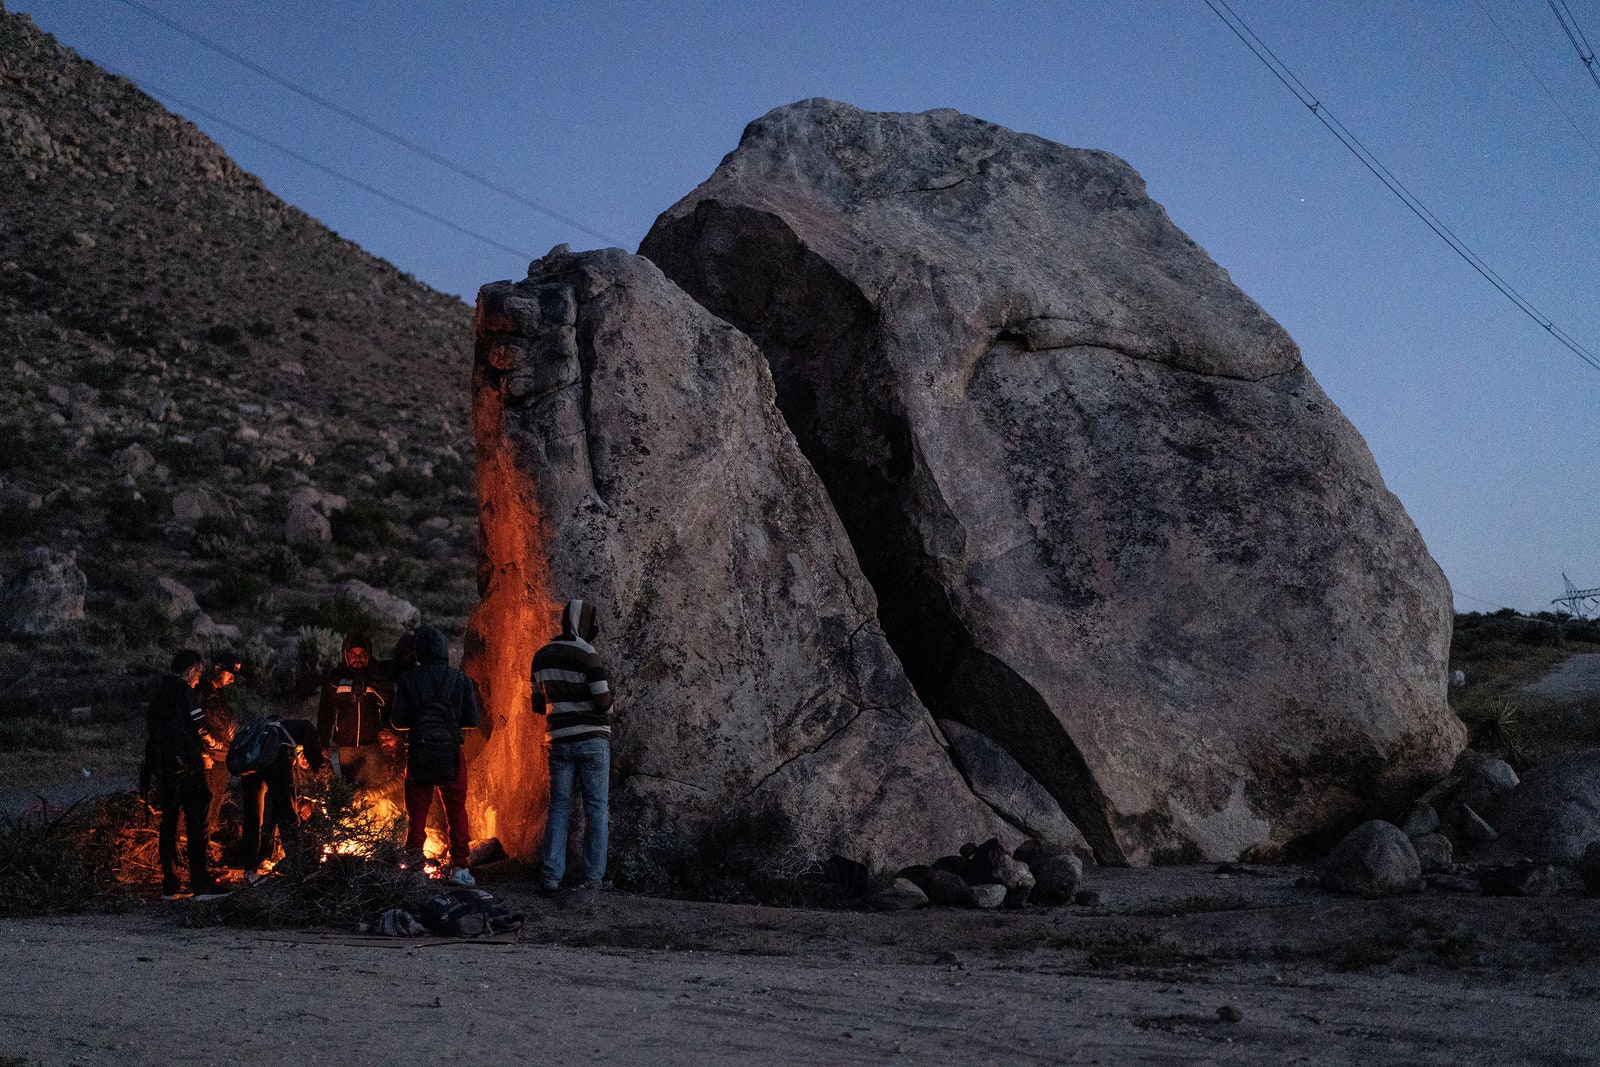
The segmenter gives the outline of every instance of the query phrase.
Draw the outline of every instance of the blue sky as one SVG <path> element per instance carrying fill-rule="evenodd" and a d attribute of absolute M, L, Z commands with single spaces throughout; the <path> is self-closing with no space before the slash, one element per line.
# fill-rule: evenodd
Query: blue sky
<path fill-rule="evenodd" d="M 778 105 L 821 95 L 879 111 L 950 107 L 1067 144 L 1109 150 L 1130 161 L 1175 220 L 1297 339 L 1310 370 L 1360 431 L 1451 581 L 1459 610 L 1542 609 L 1560 590 L 1563 570 L 1578 584 L 1600 586 L 1600 465 L 1595 462 L 1600 374 L 1559 345 L 1436 238 L 1298 103 L 1201 0 L 1017 3 L 338 3 L 138 0 L 258 63 L 633 249 L 657 214 L 705 178 L 751 120 Z M 1232 0 L 1233 6 L 1327 107 L 1432 210 L 1539 309 L 1594 352 L 1600 348 L 1600 93 L 1547 4 L 1501 0 L 1369 3 Z M 209 51 L 120 0 L 6 0 L 83 55 L 534 256 L 563 241 L 581 249 L 604 243 L 411 154 Z M 469 298 L 483 282 L 525 274 L 526 257 L 486 246 L 349 186 L 201 116 L 189 116 L 280 196 L 437 288 Z M 1600 44 L 1600 0 L 1565 0 L 1591 44 Z"/>

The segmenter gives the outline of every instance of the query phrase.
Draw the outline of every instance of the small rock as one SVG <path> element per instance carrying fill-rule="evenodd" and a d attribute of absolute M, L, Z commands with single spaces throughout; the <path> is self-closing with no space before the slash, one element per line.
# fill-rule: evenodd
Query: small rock
<path fill-rule="evenodd" d="M 355 603 L 367 611 L 388 627 L 398 630 L 411 628 L 421 621 L 421 611 L 408 601 L 356 579 L 350 579 L 338 586 L 338 596 Z"/>
<path fill-rule="evenodd" d="M 868 902 L 873 909 L 891 911 L 910 910 L 928 905 L 928 898 L 916 885 L 904 878 L 896 878 L 891 884 L 869 895 Z"/>
<path fill-rule="evenodd" d="M 1497 840 L 1499 836 L 1498 832 L 1469 805 L 1461 804 L 1459 808 L 1458 823 L 1459 832 L 1468 842 L 1479 843 L 1488 843 Z"/>
<path fill-rule="evenodd" d="M 173 523 L 181 529 L 193 530 L 203 518 L 223 514 L 225 510 L 211 493 L 202 489 L 190 488 L 179 491 L 172 499 Z"/>
<path fill-rule="evenodd" d="M 1083 877 L 1083 863 L 1077 855 L 1064 854 L 1036 860 L 1035 876 L 1036 882 L 1032 897 L 1034 903 L 1046 906 L 1069 903 L 1073 900 Z"/>
<path fill-rule="evenodd" d="M 1223 1022 L 1230 1023 L 1237 1023 L 1243 1020 L 1243 1013 L 1236 1007 L 1232 1005 L 1224 1005 L 1216 1008 L 1216 1014 L 1218 1019 Z"/>
<path fill-rule="evenodd" d="M 1442 834 L 1434 832 L 1412 837 L 1412 841 L 1417 853 L 1422 872 L 1428 874 L 1446 871 L 1453 863 L 1453 847 L 1449 839 Z"/>
<path fill-rule="evenodd" d="M 990 910 L 998 909 L 1004 904 L 1007 893 L 1006 887 L 997 883 L 990 883 L 971 886 L 972 898 L 974 903 L 979 909 Z"/>
<path fill-rule="evenodd" d="M 291 545 L 321 542 L 331 541 L 331 525 L 329 519 L 311 503 L 303 500 L 296 500 L 290 504 L 284 526 L 284 542 Z"/>
<path fill-rule="evenodd" d="M 1091 888 L 1078 891 L 1073 898 L 1073 903 L 1079 906 L 1097 908 L 1105 905 L 1107 898 L 1104 890 Z"/>
<path fill-rule="evenodd" d="M 153 455 L 142 445 L 136 442 L 114 453 L 111 460 L 112 468 L 120 474 L 136 478 L 142 477 L 153 472 L 156 464 Z"/>
<path fill-rule="evenodd" d="M 1323 887 L 1332 891 L 1374 897 L 1415 893 L 1421 877 L 1421 864 L 1416 850 L 1410 839 L 1396 825 L 1380 820 L 1370 820 L 1349 833 L 1319 865 L 1318 874 Z"/>
<path fill-rule="evenodd" d="M 1440 823 L 1439 817 L 1432 805 L 1424 801 L 1419 801 L 1412 804 L 1398 825 L 1407 835 L 1414 838 L 1433 833 L 1438 830 Z"/>
<path fill-rule="evenodd" d="M 145 587 L 144 598 L 154 604 L 164 617 L 172 621 L 179 621 L 199 614 L 201 610 L 194 594 L 187 586 L 176 580 L 165 576 L 153 578 Z"/>
<path fill-rule="evenodd" d="M 972 906 L 973 896 L 971 889 L 962 877 L 950 871 L 934 868 L 923 868 L 920 876 L 911 879 L 926 895 L 931 904 L 939 906 L 955 906 L 959 907 Z"/>

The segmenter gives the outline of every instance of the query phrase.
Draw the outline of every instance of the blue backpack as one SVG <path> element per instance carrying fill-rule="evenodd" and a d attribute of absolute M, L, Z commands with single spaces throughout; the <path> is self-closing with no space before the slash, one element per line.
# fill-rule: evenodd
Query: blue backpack
<path fill-rule="evenodd" d="M 266 717 L 257 720 L 239 732 L 230 745 L 226 760 L 228 771 L 234 775 L 263 771 L 277 760 L 286 742 L 292 744 L 278 717 Z"/>

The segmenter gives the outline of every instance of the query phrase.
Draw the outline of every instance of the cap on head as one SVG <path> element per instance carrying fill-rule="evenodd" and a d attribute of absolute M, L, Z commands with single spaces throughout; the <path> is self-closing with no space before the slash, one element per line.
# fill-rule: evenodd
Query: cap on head
<path fill-rule="evenodd" d="M 230 649 L 223 649 L 212 654 L 211 661 L 211 667 L 221 669 L 236 674 L 240 673 L 242 666 L 242 657 L 236 652 Z"/>
<path fill-rule="evenodd" d="M 197 651 L 190 649 L 185 649 L 175 654 L 171 660 L 170 667 L 172 673 L 181 675 L 196 667 L 204 667 L 205 661 L 203 656 Z"/>

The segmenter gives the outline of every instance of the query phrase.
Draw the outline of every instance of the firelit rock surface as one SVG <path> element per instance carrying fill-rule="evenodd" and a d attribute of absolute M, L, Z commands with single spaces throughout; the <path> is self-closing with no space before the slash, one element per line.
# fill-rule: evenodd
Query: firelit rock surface
<path fill-rule="evenodd" d="M 660 825 L 681 836 L 711 819 L 776 805 L 790 817 L 804 845 L 890 868 L 996 834 L 1018 839 L 966 786 L 882 634 L 874 601 L 828 498 L 782 421 L 766 364 L 749 339 L 699 306 L 646 260 L 614 250 L 573 255 L 560 248 L 533 265 L 526 282 L 489 284 L 480 293 L 475 386 L 483 536 L 482 605 L 472 621 L 468 666 L 485 693 L 490 722 L 484 763 L 501 823 L 524 789 L 529 810 L 544 810 L 542 773 L 500 761 L 494 750 L 508 732 L 519 736 L 508 749 L 520 759 L 541 752 L 541 723 L 530 721 L 528 670 L 533 650 L 553 633 L 555 611 L 570 596 L 597 601 L 603 625 L 597 645 L 613 667 L 617 721 L 613 758 L 623 770 L 613 827 Z M 527 835 L 496 830 L 509 849 L 527 854 Z"/>
<path fill-rule="evenodd" d="M 780 407 L 834 502 L 878 597 L 884 629 L 927 707 L 1000 743 L 1055 797 L 1105 862 L 1145 862 L 1172 848 L 1218 858 L 1341 833 L 1366 815 L 1399 807 L 1447 770 L 1465 735 L 1445 704 L 1445 660 L 1452 608 L 1445 580 L 1357 434 L 1302 366 L 1295 343 L 1170 221 L 1129 165 L 1103 152 L 1075 150 L 956 113 L 881 114 L 814 99 L 776 110 L 754 123 L 710 179 L 660 217 L 639 249 L 706 307 L 754 338 L 772 366 Z"/>

